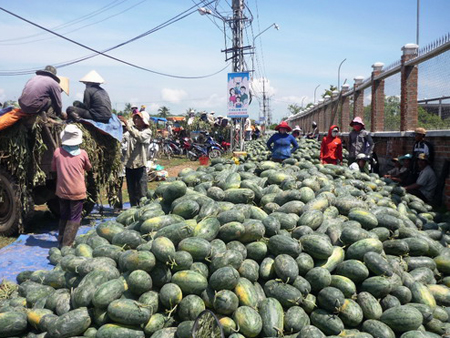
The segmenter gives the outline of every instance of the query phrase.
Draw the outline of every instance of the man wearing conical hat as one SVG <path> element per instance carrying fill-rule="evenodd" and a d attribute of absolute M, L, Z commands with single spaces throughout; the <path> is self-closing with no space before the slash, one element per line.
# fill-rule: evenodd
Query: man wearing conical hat
<path fill-rule="evenodd" d="M 44 70 L 40 70 L 36 71 L 36 75 L 27 82 L 18 101 L 22 111 L 28 114 L 37 114 L 43 112 L 47 112 L 47 115 L 52 115 L 61 116 L 62 112 L 62 105 L 60 79 L 57 75 L 57 71 L 55 67 L 51 66 L 46 66 Z"/>
<path fill-rule="evenodd" d="M 99 85 L 105 82 L 102 77 L 94 70 L 84 76 L 80 81 L 86 85 L 83 102 L 75 101 L 73 105 L 67 108 L 67 113 L 70 119 L 77 121 L 81 118 L 94 120 L 99 122 L 108 123 L 112 115 L 111 101 L 106 91 Z"/>

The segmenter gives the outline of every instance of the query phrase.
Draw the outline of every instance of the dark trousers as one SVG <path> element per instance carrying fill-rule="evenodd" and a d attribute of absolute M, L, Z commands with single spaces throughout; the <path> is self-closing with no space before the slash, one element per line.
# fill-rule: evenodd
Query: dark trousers
<path fill-rule="evenodd" d="M 134 169 L 126 168 L 126 179 L 130 201 L 130 205 L 134 206 L 138 205 L 141 198 L 146 196 L 148 188 L 148 178 L 145 166 L 140 168 Z"/>
<path fill-rule="evenodd" d="M 75 113 L 77 114 L 79 118 L 94 120 L 99 122 L 108 123 L 110 118 L 108 117 L 103 117 L 99 118 L 98 116 L 94 116 L 87 108 L 83 103 L 79 101 L 75 101 L 73 106 L 68 107 L 66 112 L 70 115 L 71 113 Z"/>
<path fill-rule="evenodd" d="M 118 178 L 119 182 L 118 200 L 118 202 L 117 200 L 114 206 L 115 209 L 123 209 L 123 190 L 122 192 L 124 177 L 120 177 Z"/>

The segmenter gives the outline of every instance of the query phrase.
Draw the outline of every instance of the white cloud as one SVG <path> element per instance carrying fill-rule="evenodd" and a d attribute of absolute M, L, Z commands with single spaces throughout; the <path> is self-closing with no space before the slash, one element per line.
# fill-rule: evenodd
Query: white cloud
<path fill-rule="evenodd" d="M 160 107 L 160 105 L 155 103 L 151 103 L 151 104 L 147 106 L 146 111 L 152 114 L 157 113 L 157 112 Z"/>
<path fill-rule="evenodd" d="M 271 96 L 277 93 L 277 89 L 272 86 L 271 85 L 270 80 L 266 78 L 254 78 L 251 83 L 251 87 L 255 95 L 259 95 L 260 93 L 261 95 L 264 90 L 266 93 L 266 95 Z"/>
<path fill-rule="evenodd" d="M 219 95 L 215 93 L 211 95 L 210 96 L 203 99 L 196 99 L 192 100 L 192 107 L 196 107 L 200 110 L 209 110 L 213 108 L 220 111 L 221 109 L 217 107 L 226 107 L 226 97 L 223 95 Z"/>
<path fill-rule="evenodd" d="M 161 91 L 161 95 L 162 99 L 171 103 L 178 103 L 182 100 L 188 96 L 188 95 L 184 90 L 178 89 L 163 88 Z"/>

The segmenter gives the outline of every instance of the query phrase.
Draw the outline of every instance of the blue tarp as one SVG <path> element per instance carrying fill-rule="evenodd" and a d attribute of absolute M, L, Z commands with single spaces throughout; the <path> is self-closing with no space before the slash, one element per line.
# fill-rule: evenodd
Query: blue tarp
<path fill-rule="evenodd" d="M 2 109 L 0 109 L 0 116 L 1 116 L 13 110 L 14 108 L 13 106 L 9 106 L 7 107 L 6 107 Z"/>
<path fill-rule="evenodd" d="M 92 125 L 98 129 L 110 135 L 121 143 L 123 135 L 123 131 L 121 123 L 117 116 L 113 113 L 112 116 L 109 121 L 108 123 L 104 123 L 88 119 L 81 119 L 80 121 L 83 123 L 88 123 Z"/>
<path fill-rule="evenodd" d="M 18 237 L 16 241 L 0 250 L 0 280 L 7 279 L 12 281 L 16 281 L 16 277 L 20 272 L 28 270 L 50 270 L 54 268 L 50 263 L 48 259 L 48 252 L 50 248 L 57 247 L 57 236 L 58 220 L 53 220 L 43 229 L 41 233 L 31 234 L 23 234 Z M 91 229 L 103 221 L 110 220 L 115 218 L 110 207 L 104 206 L 104 212 L 106 217 L 102 218 L 98 217 L 92 219 L 92 216 L 97 214 L 98 210 L 94 209 L 93 213 L 89 217 L 94 221 L 94 225 L 82 225 L 78 231 L 78 235 L 86 233 Z M 124 206 L 129 207 L 128 202 Z"/>
<path fill-rule="evenodd" d="M 160 121 L 167 122 L 167 119 L 165 118 L 154 117 L 150 117 L 151 120 L 156 122 Z"/>

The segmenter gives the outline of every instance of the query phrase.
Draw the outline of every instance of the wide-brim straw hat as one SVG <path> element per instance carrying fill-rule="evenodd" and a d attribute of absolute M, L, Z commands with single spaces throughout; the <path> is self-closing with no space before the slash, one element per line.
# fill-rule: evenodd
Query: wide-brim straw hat
<path fill-rule="evenodd" d="M 283 120 L 280 124 L 275 127 L 275 131 L 276 129 L 277 131 L 281 128 L 283 128 L 287 130 L 288 132 L 292 131 L 292 129 L 288 124 L 288 123 L 284 121 Z"/>
<path fill-rule="evenodd" d="M 60 81 L 60 86 L 63 91 L 68 95 L 69 95 L 70 89 L 70 82 L 69 78 L 61 76 L 58 76 L 58 77 Z"/>
<path fill-rule="evenodd" d="M 145 124 L 148 126 L 150 125 L 150 117 L 148 113 L 149 112 L 143 111 L 139 112 L 136 112 L 134 115 L 140 116 L 144 123 Z"/>
<path fill-rule="evenodd" d="M 57 74 L 57 72 L 56 68 L 50 65 L 47 65 L 44 70 L 39 70 L 35 72 L 37 75 L 41 75 L 48 76 L 52 78 L 59 83 L 60 81 L 59 77 L 55 74 Z"/>
<path fill-rule="evenodd" d="M 103 78 L 94 70 L 92 70 L 82 78 L 78 81 L 85 83 L 93 83 L 102 84 L 105 82 Z"/>
<path fill-rule="evenodd" d="M 74 146 L 79 145 L 82 143 L 82 131 L 74 124 L 70 124 L 65 127 L 65 129 L 61 132 L 60 136 L 61 136 L 62 145 L 70 146 Z"/>
<path fill-rule="evenodd" d="M 426 129 L 422 128 L 423 127 L 419 127 L 415 129 L 415 133 L 418 134 L 426 135 Z"/>

